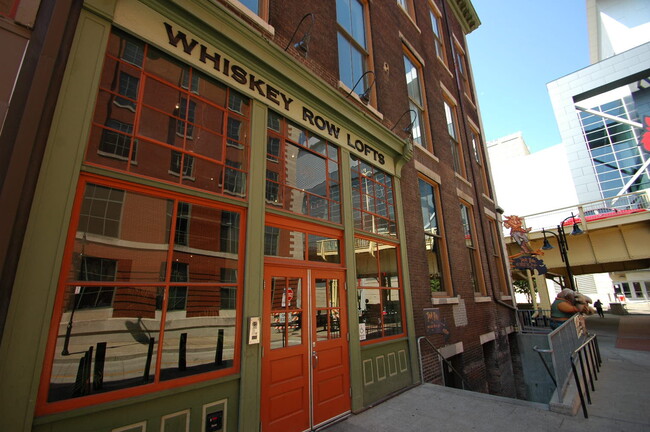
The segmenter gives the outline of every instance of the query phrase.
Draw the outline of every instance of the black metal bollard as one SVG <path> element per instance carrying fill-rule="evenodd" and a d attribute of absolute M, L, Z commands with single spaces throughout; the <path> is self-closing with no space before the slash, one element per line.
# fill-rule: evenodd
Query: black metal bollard
<path fill-rule="evenodd" d="M 180 337 L 179 346 L 178 369 L 182 371 L 186 370 L 186 349 L 187 337 L 187 333 L 182 333 Z"/>
<path fill-rule="evenodd" d="M 150 336 L 149 343 L 147 357 L 145 368 L 143 376 L 143 382 L 146 383 L 149 381 L 149 377 L 152 358 L 153 353 L 153 349 L 155 341 L 155 338 L 151 337 Z"/>
<path fill-rule="evenodd" d="M 93 390 L 101 390 L 103 387 L 103 381 L 105 361 L 106 350 L 107 342 L 101 342 L 97 344 L 95 356 L 95 361 L 93 375 Z"/>
<path fill-rule="evenodd" d="M 218 332 L 218 336 L 216 349 L 215 360 L 216 365 L 220 365 L 219 366 L 223 364 L 223 356 L 224 334 L 224 330 L 219 328 Z"/>

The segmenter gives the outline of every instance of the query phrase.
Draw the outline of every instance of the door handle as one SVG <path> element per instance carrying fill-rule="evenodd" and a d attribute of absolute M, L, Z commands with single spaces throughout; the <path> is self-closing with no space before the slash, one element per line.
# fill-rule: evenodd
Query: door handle
<path fill-rule="evenodd" d="M 312 368 L 315 369 L 317 368 L 318 364 L 318 362 L 319 358 L 317 353 L 314 349 L 314 351 L 312 351 L 312 360 L 313 358 L 312 364 Z"/>

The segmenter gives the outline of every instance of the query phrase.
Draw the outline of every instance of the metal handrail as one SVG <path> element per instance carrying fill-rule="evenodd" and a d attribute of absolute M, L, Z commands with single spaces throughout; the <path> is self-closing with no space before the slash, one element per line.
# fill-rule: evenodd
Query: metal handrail
<path fill-rule="evenodd" d="M 586 341 L 571 354 L 570 359 L 575 382 L 578 392 L 583 412 L 584 417 L 588 418 L 587 408 L 585 402 L 585 394 L 590 405 L 592 403 L 590 394 L 589 385 L 591 385 L 591 391 L 595 391 L 594 380 L 597 380 L 597 374 L 600 370 L 602 362 L 598 345 L 596 335 L 589 335 Z M 576 366 L 576 360 L 579 360 L 582 378 L 582 384 Z M 587 381 L 587 372 L 589 376 L 589 384 Z M 583 393 L 583 382 L 585 392 Z"/>
<path fill-rule="evenodd" d="M 517 309 L 517 314 L 520 324 L 522 332 L 527 333 L 549 333 L 551 330 L 550 326 L 551 318 L 551 309 L 530 309 L 532 310 L 524 309 Z"/>
<path fill-rule="evenodd" d="M 471 388 L 461 373 L 456 370 L 453 366 L 431 342 L 426 338 L 426 337 L 422 336 L 417 339 L 418 348 L 418 352 L 420 367 L 420 372 L 421 382 L 424 383 L 424 371 L 422 355 L 421 344 L 420 344 L 422 340 L 425 340 L 429 345 L 436 353 L 441 360 L 460 378 L 462 383 L 463 389 L 471 390 Z M 443 380 L 444 384 L 444 374 L 442 374 Z"/>
<path fill-rule="evenodd" d="M 537 352 L 552 381 L 555 384 L 559 402 L 562 403 L 565 392 L 571 377 L 571 363 L 566 361 L 567 357 L 571 355 L 581 344 L 585 339 L 586 335 L 581 336 L 578 328 L 576 325 L 576 314 L 565 322 L 560 326 L 547 335 L 548 341 L 548 349 L 544 349 L 534 346 L 533 350 Z M 548 354 L 550 357 L 551 365 L 547 364 L 547 361 L 542 354 Z"/>

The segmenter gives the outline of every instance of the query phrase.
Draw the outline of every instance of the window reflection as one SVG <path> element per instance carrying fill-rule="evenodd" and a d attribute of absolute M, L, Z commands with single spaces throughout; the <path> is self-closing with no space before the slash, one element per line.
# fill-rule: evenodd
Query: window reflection
<path fill-rule="evenodd" d="M 340 222 L 340 208 L 338 151 L 337 147 L 282 117 L 273 111 L 269 111 L 267 135 L 266 198 L 267 205 L 333 222 Z"/>
<path fill-rule="evenodd" d="M 356 238 L 355 247 L 355 257 L 357 276 L 357 294 L 359 322 L 365 325 L 366 331 L 366 339 L 375 339 L 403 333 L 401 290 L 398 261 L 398 251 L 397 246 L 360 238 Z"/>
<path fill-rule="evenodd" d="M 270 330 L 270 345 L 271 349 L 276 349 L 303 344 L 302 278 L 294 278 L 274 277 L 271 281 L 271 315 L 269 320 Z"/>
<path fill-rule="evenodd" d="M 106 308 L 83 307 L 82 302 L 88 287 L 68 286 L 65 291 L 66 310 L 62 315 L 57 337 L 54 360 L 52 368 L 48 398 L 49 402 L 141 385 L 153 381 L 158 342 L 160 337 L 160 309 L 156 307 L 156 299 L 162 295 L 163 287 L 114 287 L 114 298 Z M 69 327 L 72 335 L 66 335 Z"/>
<path fill-rule="evenodd" d="M 443 273 L 443 254 L 445 250 L 445 246 L 443 242 L 442 234 L 438 220 L 438 199 L 437 188 L 420 178 L 419 183 L 419 187 L 423 225 L 424 230 L 426 251 L 430 286 L 432 293 L 445 292 Z"/>
<path fill-rule="evenodd" d="M 351 155 L 350 157 L 352 181 L 353 212 L 355 228 L 369 232 L 393 237 L 397 237 L 397 227 L 395 217 L 392 180 L 391 176 L 359 159 Z"/>
<path fill-rule="evenodd" d="M 265 256 L 270 256 L 295 259 L 296 260 L 307 260 L 316 262 L 341 263 L 340 240 L 341 239 L 321 236 L 314 234 L 309 234 L 299 231 L 270 226 L 265 226 L 264 250 Z"/>
<path fill-rule="evenodd" d="M 338 279 L 331 279 L 317 278 L 315 281 L 315 317 L 314 322 L 317 341 L 336 339 L 341 338 L 340 319 L 341 310 L 340 299 L 340 287 Z"/>
<path fill-rule="evenodd" d="M 50 402 L 151 383 L 157 375 L 163 380 L 232 367 L 237 343 L 237 308 L 240 213 L 89 183 L 84 190 L 67 281 L 62 289 L 63 298 L 48 396 Z M 158 356 L 162 364 L 157 371 Z M 164 342 L 160 352 L 160 339 Z"/>
<path fill-rule="evenodd" d="M 249 115 L 250 103 L 249 99 L 197 70 L 118 30 L 114 30 L 111 35 L 104 65 L 86 157 L 87 162 L 118 170 L 217 193 L 245 197 L 248 166 Z"/>

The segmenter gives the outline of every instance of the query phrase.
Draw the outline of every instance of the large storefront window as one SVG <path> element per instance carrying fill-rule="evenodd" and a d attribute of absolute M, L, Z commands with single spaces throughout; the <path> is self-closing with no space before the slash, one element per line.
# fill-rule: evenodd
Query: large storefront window
<path fill-rule="evenodd" d="M 353 208 L 355 228 L 372 233 L 397 237 L 397 232 L 392 177 L 388 174 L 351 155 L 350 159 L 352 182 Z"/>
<path fill-rule="evenodd" d="M 341 221 L 339 164 L 338 148 L 334 145 L 269 110 L 267 146 L 266 201 L 268 207 L 278 208 L 338 223 Z"/>
<path fill-rule="evenodd" d="M 102 184 L 86 183 L 80 193 L 76 223 L 71 232 L 71 245 L 66 252 L 65 278 L 59 290 L 54 322 L 54 348 L 46 367 L 49 374 L 46 402 L 55 402 L 155 384 L 148 389 L 160 389 L 160 382 L 212 372 L 206 379 L 235 371 L 239 340 L 237 299 L 241 290 L 240 272 L 243 253 L 240 247 L 242 215 L 237 209 L 194 200 L 181 196 L 163 196 L 154 191 L 135 191 L 124 185 Z M 121 392 L 115 398 L 133 394 Z"/>
<path fill-rule="evenodd" d="M 85 162 L 228 196 L 245 197 L 249 153 L 249 100 L 235 91 L 144 43 L 115 30 L 109 40 Z"/>
<path fill-rule="evenodd" d="M 402 310 L 403 296 L 398 258 L 400 249 L 395 245 L 358 237 L 355 240 L 355 256 L 359 321 L 365 328 L 365 339 L 370 340 L 403 334 Z"/>

